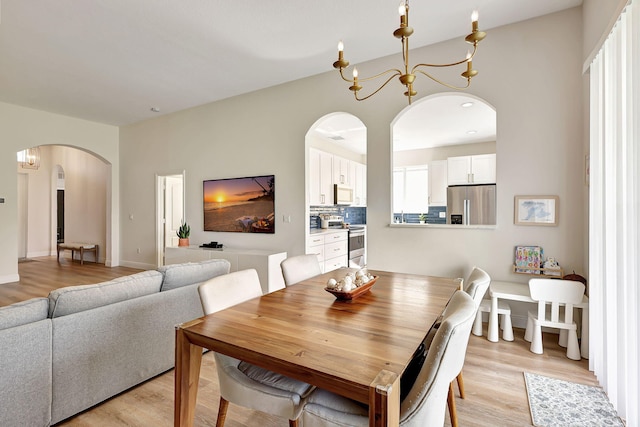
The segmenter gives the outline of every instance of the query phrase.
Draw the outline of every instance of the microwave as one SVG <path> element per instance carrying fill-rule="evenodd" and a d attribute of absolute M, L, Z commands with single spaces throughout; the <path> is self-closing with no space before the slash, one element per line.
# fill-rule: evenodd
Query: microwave
<path fill-rule="evenodd" d="M 350 205 L 353 203 L 354 195 L 354 191 L 351 187 L 339 184 L 334 184 L 334 204 L 339 205 Z"/>

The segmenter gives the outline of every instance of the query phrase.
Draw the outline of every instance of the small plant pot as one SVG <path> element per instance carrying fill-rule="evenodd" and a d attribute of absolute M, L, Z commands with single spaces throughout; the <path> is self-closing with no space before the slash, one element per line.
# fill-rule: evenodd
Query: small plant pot
<path fill-rule="evenodd" d="M 425 220 L 420 220 L 420 222 L 419 220 L 420 224 L 425 224 Z"/>
<path fill-rule="evenodd" d="M 181 247 L 185 246 L 189 246 L 189 238 L 179 238 L 178 246 Z"/>

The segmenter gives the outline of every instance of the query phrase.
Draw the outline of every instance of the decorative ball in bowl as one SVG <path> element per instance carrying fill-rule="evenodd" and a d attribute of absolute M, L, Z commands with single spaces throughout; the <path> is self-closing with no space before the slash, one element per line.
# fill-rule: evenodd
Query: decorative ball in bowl
<path fill-rule="evenodd" d="M 356 272 L 349 272 L 342 278 L 338 280 L 333 278 L 328 280 L 325 290 L 335 296 L 339 300 L 352 300 L 367 292 L 373 285 L 377 279 L 377 277 L 370 274 L 363 270 L 359 270 Z"/>

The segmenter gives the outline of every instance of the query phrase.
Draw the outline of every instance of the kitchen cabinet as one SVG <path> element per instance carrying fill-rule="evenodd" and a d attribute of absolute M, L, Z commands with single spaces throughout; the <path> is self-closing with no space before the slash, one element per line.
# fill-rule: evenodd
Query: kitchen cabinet
<path fill-rule="evenodd" d="M 197 246 L 190 246 L 188 247 L 167 247 L 165 250 L 165 264 L 167 265 L 188 262 L 194 262 L 212 259 L 225 259 L 230 262 L 230 271 L 233 272 L 248 269 L 254 269 L 257 271 L 263 292 L 265 294 L 284 288 L 284 279 L 281 272 L 280 263 L 287 258 L 287 252 L 279 252 L 266 250 L 250 249 L 234 249 L 230 248 L 218 249 L 201 248 Z"/>
<path fill-rule="evenodd" d="M 429 166 L 429 206 L 447 206 L 447 188 L 448 184 L 447 169 L 447 160 L 440 160 L 436 161 L 432 161 Z"/>
<path fill-rule="evenodd" d="M 332 230 L 330 231 L 324 231 L 312 234 L 308 237 L 306 253 L 317 255 L 320 266 L 323 273 L 331 271 L 339 268 L 348 266 L 348 230 Z"/>
<path fill-rule="evenodd" d="M 309 148 L 309 162 L 310 184 L 309 193 L 310 205 L 314 206 L 321 205 L 334 205 L 334 184 L 344 185 L 353 189 L 354 193 L 354 199 L 353 206 L 366 206 L 366 165 L 335 155 L 313 148 Z"/>
<path fill-rule="evenodd" d="M 311 205 L 334 205 L 333 194 L 333 156 L 332 154 L 311 148 L 309 149 L 310 181 L 309 196 Z"/>
<path fill-rule="evenodd" d="M 336 184 L 345 185 L 349 186 L 353 185 L 350 178 L 350 162 L 349 160 L 333 154 L 333 183 Z"/>
<path fill-rule="evenodd" d="M 350 165 L 351 184 L 354 189 L 354 201 L 353 206 L 359 206 L 366 207 L 366 182 L 367 176 L 366 165 L 353 161 L 352 161 Z"/>
<path fill-rule="evenodd" d="M 485 184 L 491 184 L 496 183 L 496 155 L 495 154 L 488 154 L 467 156 L 449 157 L 447 160 L 447 167 L 448 185 Z"/>

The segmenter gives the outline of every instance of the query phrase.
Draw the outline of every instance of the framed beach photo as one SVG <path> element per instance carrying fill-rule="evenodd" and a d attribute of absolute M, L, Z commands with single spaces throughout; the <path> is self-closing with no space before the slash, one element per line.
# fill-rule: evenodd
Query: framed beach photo
<path fill-rule="evenodd" d="M 275 175 L 269 175 L 248 177 L 205 180 L 203 184 L 203 203 L 204 231 L 225 232 L 265 233 L 275 234 Z"/>
<path fill-rule="evenodd" d="M 514 223 L 517 225 L 531 225 L 554 226 L 558 226 L 559 196 L 515 196 L 514 215 Z"/>

